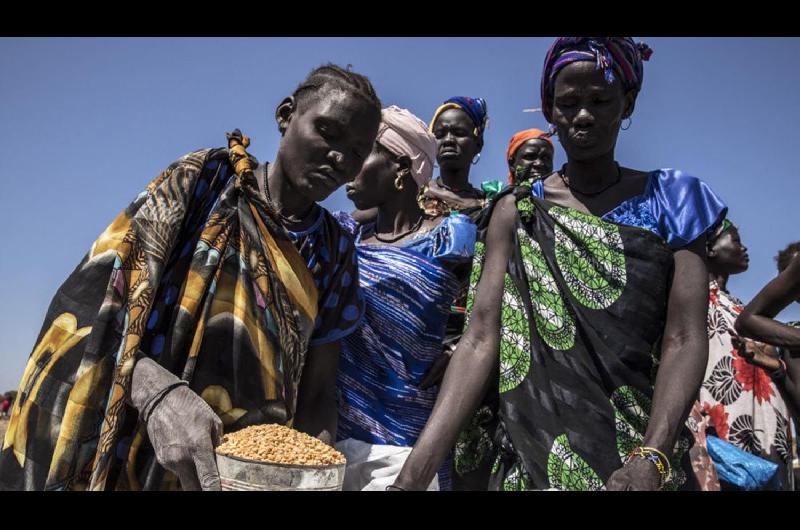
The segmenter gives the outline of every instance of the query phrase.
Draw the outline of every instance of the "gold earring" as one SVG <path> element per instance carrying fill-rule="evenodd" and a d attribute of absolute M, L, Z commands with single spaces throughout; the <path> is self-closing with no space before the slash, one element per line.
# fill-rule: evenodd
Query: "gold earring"
<path fill-rule="evenodd" d="M 395 180 L 394 183 L 395 186 L 398 191 L 402 191 L 404 187 L 403 180 L 403 175 L 398 175 Z"/>

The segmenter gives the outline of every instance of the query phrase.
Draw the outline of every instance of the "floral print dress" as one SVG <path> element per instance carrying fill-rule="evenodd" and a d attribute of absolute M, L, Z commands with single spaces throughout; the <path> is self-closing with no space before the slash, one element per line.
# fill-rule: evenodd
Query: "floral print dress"
<path fill-rule="evenodd" d="M 764 369 L 747 362 L 739 353 L 743 345 L 734 328 L 735 320 L 743 310 L 742 302 L 719 287 L 715 281 L 710 281 L 709 293 L 708 331 L 709 343 L 709 360 L 701 389 L 699 402 L 703 410 L 710 418 L 709 427 L 713 427 L 718 437 L 744 450 L 778 464 L 783 489 L 791 489 L 791 439 L 789 417 L 786 405 L 775 384 Z"/>

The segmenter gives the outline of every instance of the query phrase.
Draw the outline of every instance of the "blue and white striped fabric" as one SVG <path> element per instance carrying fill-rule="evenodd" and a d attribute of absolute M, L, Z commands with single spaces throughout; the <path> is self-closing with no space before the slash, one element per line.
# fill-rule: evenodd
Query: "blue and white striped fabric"
<path fill-rule="evenodd" d="M 411 446 L 415 443 L 433 408 L 438 392 L 438 387 L 421 390 L 419 386 L 429 368 L 442 353 L 446 323 L 459 286 L 458 278 L 447 267 L 450 262 L 471 259 L 475 238 L 475 226 L 466 216 L 458 215 L 447 218 L 433 231 L 402 246 L 360 244 L 357 239 L 359 282 L 367 306 L 361 327 L 342 341 L 338 385 L 340 393 L 338 435 L 339 440 L 351 438 L 373 444 Z M 344 226 L 357 231 L 351 217 L 337 213 L 337 218 Z"/>

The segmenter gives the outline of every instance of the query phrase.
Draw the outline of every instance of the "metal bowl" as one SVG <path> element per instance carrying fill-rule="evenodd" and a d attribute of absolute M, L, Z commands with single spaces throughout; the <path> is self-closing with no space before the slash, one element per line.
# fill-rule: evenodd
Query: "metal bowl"
<path fill-rule="evenodd" d="M 345 464 L 335 464 L 319 466 L 307 465 L 294 465 L 264 462 L 216 453 L 216 459 L 223 491 L 337 491 L 342 489 L 345 472 Z"/>

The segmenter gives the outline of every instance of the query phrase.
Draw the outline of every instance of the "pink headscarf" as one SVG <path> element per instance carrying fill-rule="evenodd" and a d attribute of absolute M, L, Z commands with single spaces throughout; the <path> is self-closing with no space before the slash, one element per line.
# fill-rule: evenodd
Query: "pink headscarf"
<path fill-rule="evenodd" d="M 407 156 L 411 161 L 411 174 L 420 189 L 429 182 L 433 173 L 433 164 L 436 154 L 436 141 L 434 136 L 429 132 L 426 123 L 407 110 L 393 105 L 382 110 L 382 118 L 376 139 L 381 145 L 397 156 Z"/>

